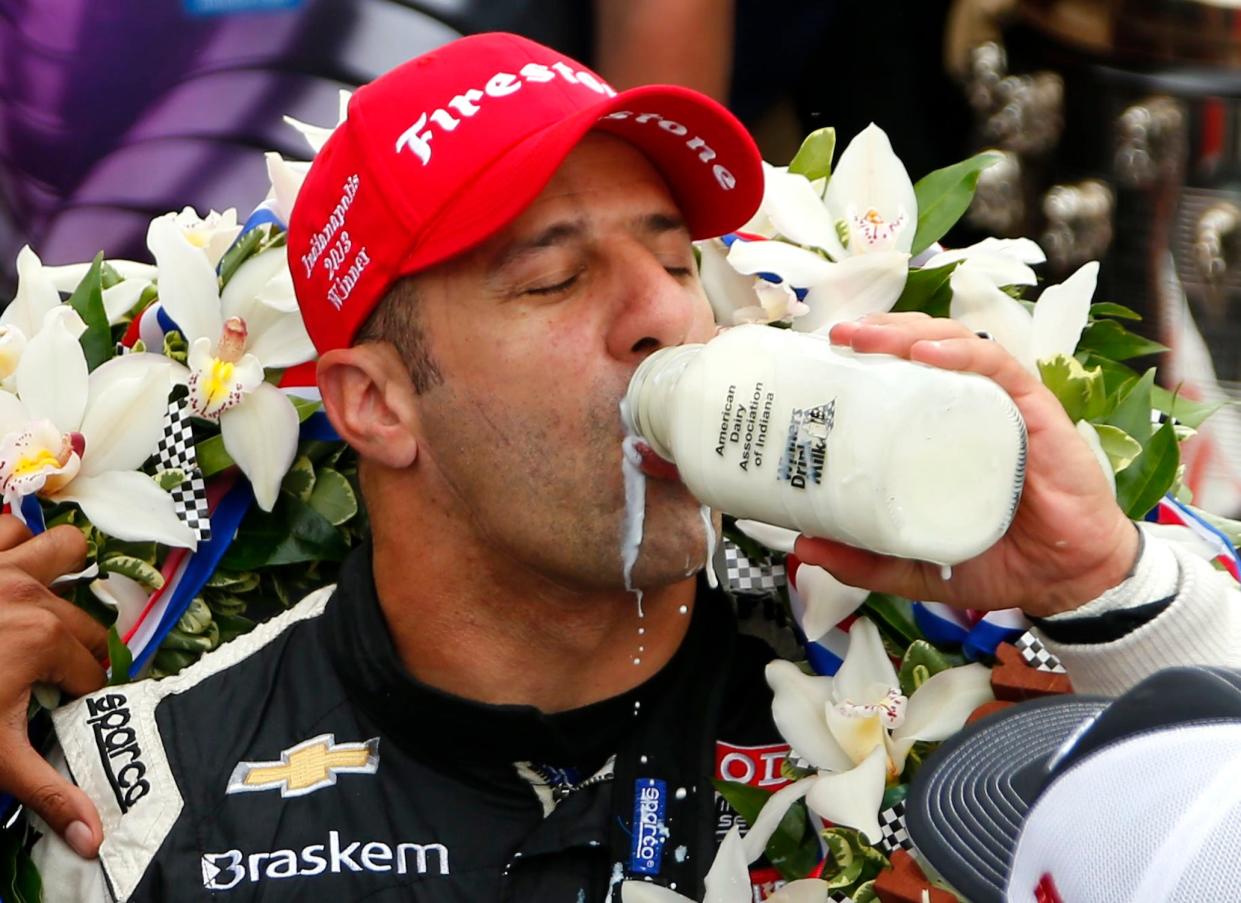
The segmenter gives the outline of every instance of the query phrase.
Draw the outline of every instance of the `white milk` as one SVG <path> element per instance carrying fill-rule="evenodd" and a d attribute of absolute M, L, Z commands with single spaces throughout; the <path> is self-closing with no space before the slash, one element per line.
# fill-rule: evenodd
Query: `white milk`
<path fill-rule="evenodd" d="M 832 346 L 826 338 L 755 325 L 732 328 L 707 344 L 662 349 L 649 357 L 633 374 L 624 407 L 628 427 L 677 467 L 684 483 L 702 503 L 716 509 L 879 552 L 950 566 L 973 557 L 997 542 L 1010 524 L 1023 487 L 1026 447 L 1025 425 L 1014 403 L 995 383 L 979 375 L 949 372 L 883 355 L 860 355 Z"/>

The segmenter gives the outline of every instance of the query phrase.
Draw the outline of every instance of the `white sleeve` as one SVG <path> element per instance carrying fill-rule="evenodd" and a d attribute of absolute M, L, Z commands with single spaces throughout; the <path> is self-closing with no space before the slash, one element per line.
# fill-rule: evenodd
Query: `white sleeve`
<path fill-rule="evenodd" d="M 1064 665 L 1077 692 L 1116 696 L 1159 669 L 1181 665 L 1241 666 L 1241 591 L 1231 577 L 1184 547 L 1148 533 L 1144 550 L 1133 577 L 1073 612 L 1054 617 L 1056 621 L 1088 617 L 1173 597 L 1169 605 L 1159 614 L 1116 641 L 1102 643 L 1061 643 L 1040 633 L 1040 638 Z"/>
<path fill-rule="evenodd" d="M 115 899 L 108 889 L 103 870 L 99 861 L 82 858 L 45 824 L 31 813 L 32 824 L 42 834 L 32 849 L 32 858 L 41 878 L 43 903 L 112 903 Z M 49 758 L 50 763 L 63 775 L 69 776 L 63 755 L 58 748 Z"/>

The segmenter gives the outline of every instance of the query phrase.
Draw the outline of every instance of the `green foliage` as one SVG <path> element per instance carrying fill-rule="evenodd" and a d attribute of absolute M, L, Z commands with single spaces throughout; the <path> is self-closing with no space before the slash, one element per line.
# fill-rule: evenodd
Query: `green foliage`
<path fill-rule="evenodd" d="M 1099 302 L 1091 304 L 1089 312 L 1090 317 L 1097 320 L 1102 317 L 1139 321 L 1142 319 L 1141 315 L 1126 306 L 1110 302 Z"/>
<path fill-rule="evenodd" d="M 1146 442 L 1140 455 L 1123 471 L 1117 475 L 1117 500 L 1130 519 L 1142 519 L 1174 485 L 1179 464 L 1179 447 L 1173 425 L 1169 422 L 1162 425 Z"/>
<path fill-rule="evenodd" d="M 109 685 L 119 685 L 129 682 L 129 673 L 132 666 L 132 654 L 117 632 L 116 627 L 112 625 L 109 629 L 107 636 L 107 646 L 110 666 Z"/>
<path fill-rule="evenodd" d="M 832 892 L 849 894 L 861 884 L 873 881 L 889 864 L 887 857 L 869 843 L 861 832 L 844 827 L 831 827 L 822 831 L 822 836 L 828 850 L 828 860 L 821 875 Z"/>
<path fill-rule="evenodd" d="M 1117 361 L 1122 361 L 1137 357 L 1161 353 L 1167 350 L 1166 346 L 1143 337 L 1126 329 L 1121 323 L 1107 319 L 1100 319 L 1090 324 L 1083 333 L 1077 348 L 1078 353 L 1091 353 Z"/>
<path fill-rule="evenodd" d="M 902 652 L 913 642 L 924 638 L 913 617 L 912 602 L 906 599 L 882 593 L 871 593 L 864 601 L 859 610 L 860 614 L 867 615 L 875 624 L 886 643 L 898 650 L 898 655 Z"/>
<path fill-rule="evenodd" d="M 944 236 L 966 211 L 973 199 L 981 172 L 999 159 L 995 154 L 982 153 L 960 162 L 931 172 L 914 185 L 918 211 L 918 222 L 911 253 L 917 255 Z"/>
<path fill-rule="evenodd" d="M 1051 359 L 1037 362 L 1043 383 L 1058 399 L 1071 419 L 1075 421 L 1085 419 L 1092 420 L 1103 415 L 1108 409 L 1108 399 L 1106 385 L 1102 369 L 1097 366 L 1087 369 L 1075 358 L 1061 354 Z"/>
<path fill-rule="evenodd" d="M 113 356 L 115 348 L 102 298 L 103 287 L 101 273 L 104 255 L 100 252 L 68 301 L 68 305 L 76 311 L 86 325 L 86 329 L 78 339 L 85 355 L 88 369 L 92 371 Z"/>
<path fill-rule="evenodd" d="M 123 554 L 112 554 L 98 561 L 102 573 L 119 573 L 136 581 L 152 591 L 160 589 L 164 584 L 164 579 L 159 570 L 146 560 Z"/>
<path fill-rule="evenodd" d="M 0 830 L 0 899 L 8 903 L 40 903 L 42 887 L 40 877 L 29 855 L 32 835 L 24 819 L 20 819 Z"/>
<path fill-rule="evenodd" d="M 183 334 L 178 330 L 171 330 L 164 335 L 162 353 L 167 357 L 184 365 L 188 363 L 188 343 Z"/>
<path fill-rule="evenodd" d="M 318 471 L 313 490 L 308 500 L 308 504 L 334 526 L 341 526 L 353 518 L 358 512 L 358 500 L 348 480 L 339 472 L 326 466 Z"/>
<path fill-rule="evenodd" d="M 937 317 L 948 317 L 952 296 L 950 277 L 958 263 L 954 262 L 941 267 L 929 269 L 910 269 L 901 295 L 893 307 L 894 312 L 919 311 Z"/>
<path fill-rule="evenodd" d="M 790 173 L 800 174 L 812 181 L 830 176 L 836 141 L 836 133 L 833 127 L 825 127 L 811 132 L 804 140 L 788 167 Z"/>
<path fill-rule="evenodd" d="M 1189 398 L 1177 391 L 1171 391 L 1155 385 L 1152 389 L 1152 406 L 1185 426 L 1196 429 L 1210 416 L 1230 402 L 1219 401 L 1215 402 L 1198 401 Z"/>
<path fill-rule="evenodd" d="M 1119 473 L 1128 467 L 1142 451 L 1142 445 L 1118 427 L 1105 424 L 1099 424 L 1094 426 L 1104 452 L 1107 456 L 1114 473 Z"/>
<path fill-rule="evenodd" d="M 769 841 L 765 852 L 768 859 L 787 881 L 804 878 L 819 862 L 819 846 L 809 825 L 808 813 L 804 803 L 798 802 L 791 807 L 782 819 Z M 771 797 L 769 792 L 737 782 L 714 780 L 713 785 L 734 810 L 749 824 L 754 824 L 762 808 Z"/>
<path fill-rule="evenodd" d="M 902 660 L 898 675 L 902 694 L 909 698 L 932 676 L 953 667 L 953 662 L 945 655 L 924 639 L 918 639 L 909 645 Z"/>

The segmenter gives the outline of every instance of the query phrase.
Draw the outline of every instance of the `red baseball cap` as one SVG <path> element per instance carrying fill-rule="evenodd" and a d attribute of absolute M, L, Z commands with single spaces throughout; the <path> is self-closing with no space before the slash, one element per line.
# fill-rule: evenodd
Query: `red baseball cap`
<path fill-rule="evenodd" d="M 345 119 L 317 155 L 300 190 L 288 224 L 289 260 L 296 292 L 309 335 L 320 352 L 346 346 L 393 281 L 457 255 L 495 234 L 531 203 L 586 132 L 595 129 L 617 135 L 641 150 L 664 176 L 694 239 L 712 237 L 736 229 L 749 219 L 762 199 L 763 181 L 760 155 L 746 129 L 722 106 L 700 93 L 676 86 L 646 86 L 617 93 L 595 73 L 550 48 L 515 35 L 496 33 L 465 37 L 404 63 L 354 93 Z"/>

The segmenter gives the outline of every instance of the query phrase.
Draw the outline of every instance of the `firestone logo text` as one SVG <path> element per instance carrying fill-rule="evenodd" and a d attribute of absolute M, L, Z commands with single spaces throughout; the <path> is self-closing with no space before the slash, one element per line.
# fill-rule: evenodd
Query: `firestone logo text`
<path fill-rule="evenodd" d="M 244 882 L 255 884 L 261 881 L 353 872 L 450 875 L 449 850 L 440 843 L 422 844 L 405 842 L 394 845 L 378 841 L 353 841 L 343 846 L 339 832 L 332 830 L 326 844 L 310 844 L 298 850 L 288 849 L 246 854 L 236 849 L 220 853 L 203 853 L 201 859 L 203 886 L 210 890 L 230 890 Z"/>
<path fill-rule="evenodd" d="M 580 86 L 607 97 L 615 96 L 617 92 L 587 71 L 575 71 L 561 60 L 550 65 L 532 62 L 522 67 L 518 74 L 499 72 L 493 75 L 481 89 L 471 88 L 452 98 L 445 106 L 420 115 L 396 140 L 395 153 L 408 149 L 425 165 L 432 159 L 431 142 L 435 134 L 428 126 L 433 124 L 445 132 L 452 132 L 466 119 L 472 118 L 483 108 L 479 105 L 487 98 L 500 98 L 515 94 L 528 84 L 544 84 L 560 78 L 571 85 Z"/>

